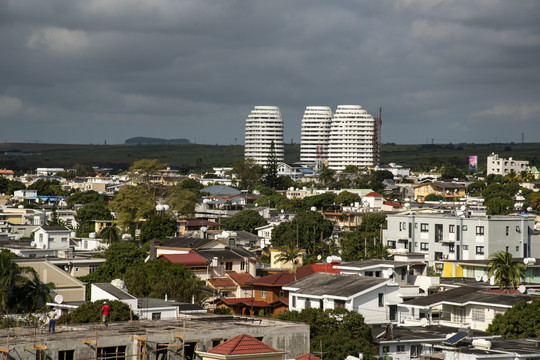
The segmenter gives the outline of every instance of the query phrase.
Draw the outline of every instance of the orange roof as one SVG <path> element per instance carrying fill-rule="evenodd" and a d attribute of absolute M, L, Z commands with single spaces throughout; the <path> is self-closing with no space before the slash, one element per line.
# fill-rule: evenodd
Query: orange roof
<path fill-rule="evenodd" d="M 277 350 L 270 346 L 257 339 L 252 336 L 245 334 L 240 334 L 214 347 L 207 352 L 211 353 L 225 355 L 257 354 L 262 353 L 267 353 L 278 352 Z"/>
<path fill-rule="evenodd" d="M 231 279 L 227 277 L 223 277 L 219 278 L 215 278 L 206 280 L 215 288 L 229 287 L 233 287 L 234 289 L 235 285 L 234 283 Z"/>
<path fill-rule="evenodd" d="M 251 274 L 247 273 L 231 273 L 227 275 L 240 286 L 243 286 L 250 285 L 253 281 L 255 279 Z"/>
<path fill-rule="evenodd" d="M 299 356 L 293 359 L 298 360 L 323 360 L 318 357 L 312 354 L 308 353 Z"/>
<path fill-rule="evenodd" d="M 14 172 L 12 170 L 0 169 L 0 174 L 14 174 Z"/>
<path fill-rule="evenodd" d="M 367 194 L 363 197 L 382 197 L 382 195 L 381 195 L 376 192 L 371 192 Z"/>

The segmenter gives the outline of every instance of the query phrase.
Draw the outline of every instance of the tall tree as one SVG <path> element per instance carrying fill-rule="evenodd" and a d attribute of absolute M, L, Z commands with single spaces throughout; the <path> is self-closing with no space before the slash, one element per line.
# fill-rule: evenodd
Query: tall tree
<path fill-rule="evenodd" d="M 276 155 L 275 150 L 275 145 L 273 140 L 271 143 L 269 156 L 268 157 L 267 164 L 264 170 L 264 185 L 273 189 L 275 189 L 279 186 L 278 169 L 278 164 Z"/>
<path fill-rule="evenodd" d="M 115 225 L 117 224 L 114 224 L 110 226 L 107 226 L 101 230 L 100 234 L 99 234 L 101 238 L 107 242 L 107 244 L 111 244 L 120 240 L 121 238 L 121 230 Z"/>
<path fill-rule="evenodd" d="M 350 206 L 350 204 L 354 204 L 356 202 L 360 202 L 361 200 L 360 196 L 358 194 L 349 192 L 350 191 L 342 191 L 336 196 L 334 201 L 336 205 L 341 206 Z"/>
<path fill-rule="evenodd" d="M 232 173 L 236 176 L 236 180 L 239 188 L 251 191 L 257 183 L 261 181 L 261 177 L 263 172 L 263 168 L 257 164 L 255 160 L 251 158 L 246 158 L 237 161 L 234 163 Z"/>
<path fill-rule="evenodd" d="M 78 226 L 76 231 L 79 236 L 87 236 L 91 232 L 95 232 L 95 220 L 112 220 L 113 216 L 105 203 L 99 202 L 89 203 L 78 209 L 75 216 Z"/>
<path fill-rule="evenodd" d="M 290 271 L 293 275 L 296 282 L 297 278 L 296 276 L 299 263 L 297 258 L 301 255 L 301 251 L 295 247 L 294 242 L 295 241 L 291 241 L 285 249 L 281 249 L 281 252 L 277 258 L 276 257 L 275 263 L 283 262 L 286 263 L 290 263 L 291 267 Z"/>
<path fill-rule="evenodd" d="M 128 185 L 121 188 L 110 205 L 116 216 L 119 225 L 123 230 L 125 232 L 134 235 L 137 224 L 141 219 L 149 216 L 155 212 L 155 208 L 153 198 L 148 192 L 146 187 L 142 186 L 134 186 Z"/>
<path fill-rule="evenodd" d="M 321 170 L 320 169 L 319 177 L 319 181 L 323 186 L 330 187 L 334 181 L 335 180 L 334 178 L 336 174 L 335 170 L 332 169 L 325 165 L 324 164 Z"/>
<path fill-rule="evenodd" d="M 161 241 L 166 239 L 167 237 L 174 236 L 176 232 L 176 221 L 169 216 L 165 214 L 151 215 L 141 226 L 140 239 L 143 243 L 151 240 L 156 239 Z"/>
<path fill-rule="evenodd" d="M 247 231 L 255 234 L 255 228 L 262 226 L 267 224 L 267 222 L 257 211 L 249 209 L 240 211 L 231 217 L 222 219 L 222 222 L 226 230 Z"/>
<path fill-rule="evenodd" d="M 187 217 L 191 216 L 195 213 L 195 209 L 196 205 L 200 200 L 201 196 L 198 190 L 196 191 L 186 189 L 182 185 L 186 180 L 181 183 L 173 186 L 170 191 L 167 197 L 165 202 L 170 206 L 172 210 L 178 213 L 183 217 Z"/>
<path fill-rule="evenodd" d="M 500 335 L 504 338 L 523 338 L 540 337 L 540 299 L 534 299 L 529 303 L 522 301 L 518 302 L 503 314 L 497 314 L 490 325 L 488 326 L 487 331 L 490 334 Z"/>
<path fill-rule="evenodd" d="M 491 255 L 492 259 L 488 262 L 488 276 L 494 276 L 501 290 L 504 289 L 507 293 L 509 289 L 516 289 L 519 285 L 520 281 L 525 277 L 525 271 L 526 267 L 523 263 L 512 260 L 512 255 L 504 251 L 500 251 Z"/>

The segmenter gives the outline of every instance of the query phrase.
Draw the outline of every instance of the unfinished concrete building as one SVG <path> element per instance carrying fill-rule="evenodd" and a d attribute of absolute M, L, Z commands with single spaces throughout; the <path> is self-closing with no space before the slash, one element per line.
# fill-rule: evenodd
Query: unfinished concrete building
<path fill-rule="evenodd" d="M 308 352 L 310 348 L 309 337 L 309 326 L 305 324 L 285 322 L 268 319 L 209 314 L 201 316 L 194 316 L 184 319 L 165 321 L 138 321 L 118 323 L 111 323 L 107 328 L 102 324 L 68 325 L 57 325 L 57 333 L 49 334 L 45 326 L 30 328 L 13 328 L 0 330 L 0 353 L 2 360 L 135 360 L 195 360 L 199 358 L 195 351 L 206 351 L 228 339 L 240 334 L 248 334 L 279 350 L 287 353 L 286 358 L 293 358 Z"/>

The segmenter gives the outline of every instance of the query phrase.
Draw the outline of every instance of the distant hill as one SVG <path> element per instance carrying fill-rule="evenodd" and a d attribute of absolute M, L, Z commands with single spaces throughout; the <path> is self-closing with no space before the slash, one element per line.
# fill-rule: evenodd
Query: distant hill
<path fill-rule="evenodd" d="M 191 142 L 187 139 L 164 139 L 160 138 L 140 137 L 133 137 L 125 140 L 125 144 L 134 145 L 134 144 L 157 145 L 177 145 L 190 144 Z"/>

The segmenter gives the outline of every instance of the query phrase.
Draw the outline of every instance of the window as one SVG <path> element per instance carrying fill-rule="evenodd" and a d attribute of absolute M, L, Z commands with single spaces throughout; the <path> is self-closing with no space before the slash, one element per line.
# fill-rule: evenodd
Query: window
<path fill-rule="evenodd" d="M 245 270 L 245 263 L 243 260 L 240 264 L 240 270 L 243 271 Z"/>
<path fill-rule="evenodd" d="M 421 353 L 422 345 L 411 345 L 410 354 L 410 358 L 417 358 L 419 357 Z"/>
<path fill-rule="evenodd" d="M 449 244 L 449 253 L 454 253 L 455 251 L 455 244 Z"/>
<path fill-rule="evenodd" d="M 467 231 L 468 229 L 467 225 L 463 225 L 462 229 L 463 231 Z"/>
<path fill-rule="evenodd" d="M 400 231 L 402 230 L 406 230 L 406 222 L 401 222 L 399 223 Z"/>
<path fill-rule="evenodd" d="M 97 265 L 89 265 L 89 268 L 88 269 L 89 273 L 94 273 L 96 271 L 97 267 Z"/>
<path fill-rule="evenodd" d="M 533 268 L 533 276 L 538 277 L 540 276 L 540 268 Z"/>
<path fill-rule="evenodd" d="M 482 246 L 476 246 L 476 254 L 481 255 L 485 254 L 484 253 L 484 247 Z"/>
<path fill-rule="evenodd" d="M 214 347 L 220 344 L 222 340 L 223 339 L 217 338 L 216 339 L 212 339 L 212 347 Z"/>
<path fill-rule="evenodd" d="M 443 225 L 441 224 L 435 224 L 435 241 L 438 242 L 442 241 L 443 239 Z"/>
<path fill-rule="evenodd" d="M 422 242 L 424 243 L 420 243 L 420 250 L 423 251 L 428 251 L 428 243 Z"/>
<path fill-rule="evenodd" d="M 384 307 L 384 295 L 383 293 L 379 293 L 378 296 L 378 306 L 380 307 Z"/>
<path fill-rule="evenodd" d="M 463 250 L 468 250 L 469 248 L 469 246 L 468 245 L 464 245 L 462 246 Z"/>
<path fill-rule="evenodd" d="M 516 232 L 520 233 L 520 227 L 518 226 L 516 226 Z"/>
<path fill-rule="evenodd" d="M 261 290 L 261 298 L 266 298 L 267 296 L 267 291 L 263 290 Z"/>
<path fill-rule="evenodd" d="M 485 320 L 485 309 L 481 308 L 473 308 L 472 311 L 472 320 L 475 321 L 484 322 Z"/>
<path fill-rule="evenodd" d="M 292 307 L 295 308 L 296 308 L 296 296 L 292 296 Z"/>
<path fill-rule="evenodd" d="M 345 300 L 340 300 L 336 299 L 335 301 L 334 299 L 334 308 L 345 308 L 345 304 L 346 304 Z"/>
<path fill-rule="evenodd" d="M 509 226 L 506 226 L 506 236 L 509 236 Z"/>
<path fill-rule="evenodd" d="M 391 247 L 393 249 L 397 248 L 396 247 L 396 241 L 387 241 L 387 245 Z"/>
<path fill-rule="evenodd" d="M 310 299 L 306 299 L 305 302 L 305 307 L 306 309 L 310 309 L 311 307 L 311 303 Z"/>
<path fill-rule="evenodd" d="M 405 352 L 405 345 L 397 345 L 396 348 L 396 352 Z"/>
<path fill-rule="evenodd" d="M 39 234 L 39 241 L 40 243 L 43 242 L 43 234 Z"/>
<path fill-rule="evenodd" d="M 225 270 L 228 271 L 232 271 L 233 263 L 229 261 L 228 261 L 226 262 L 225 263 Z"/>
<path fill-rule="evenodd" d="M 484 235 L 484 226 L 476 226 L 476 235 Z"/>
<path fill-rule="evenodd" d="M 443 253 L 441 252 L 435 252 L 434 257 L 435 260 L 441 260 L 443 256 Z"/>
<path fill-rule="evenodd" d="M 516 246 L 516 252 L 519 252 L 519 246 Z"/>
<path fill-rule="evenodd" d="M 161 312 L 153 312 L 152 315 L 152 320 L 161 320 Z"/>
<path fill-rule="evenodd" d="M 61 240 L 61 242 L 67 242 L 67 238 L 66 237 L 62 237 Z"/>
<path fill-rule="evenodd" d="M 420 229 L 421 232 L 428 232 L 428 224 L 426 223 L 422 223 Z"/>
<path fill-rule="evenodd" d="M 64 350 L 58 352 L 58 359 L 61 360 L 73 360 L 74 358 L 74 350 Z"/>
<path fill-rule="evenodd" d="M 285 292 L 282 290 L 280 290 L 279 295 L 280 298 L 284 298 L 285 296 Z"/>
<path fill-rule="evenodd" d="M 389 350 L 389 346 L 383 346 L 382 349 L 383 354 L 388 354 Z"/>
<path fill-rule="evenodd" d="M 449 233 L 455 233 L 455 225 L 449 225 Z"/>

